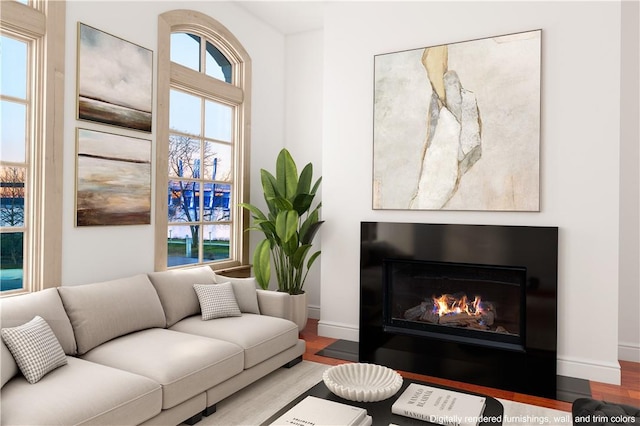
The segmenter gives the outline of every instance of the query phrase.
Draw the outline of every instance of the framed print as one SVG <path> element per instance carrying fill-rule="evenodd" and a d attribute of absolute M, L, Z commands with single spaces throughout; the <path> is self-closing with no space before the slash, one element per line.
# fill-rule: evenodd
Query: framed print
<path fill-rule="evenodd" d="M 77 105 L 79 119 L 147 132 L 151 132 L 152 124 L 152 76 L 153 58 L 152 51 L 101 31 L 79 22 L 78 28 Z"/>
<path fill-rule="evenodd" d="M 151 141 L 142 139 L 78 128 L 77 133 L 76 182 L 76 226 L 94 226 L 150 224 L 151 212 Z"/>
<path fill-rule="evenodd" d="M 541 30 L 526 32 L 378 55 L 374 59 L 373 209 L 385 209 L 508 211 L 539 211 L 541 43 Z"/>

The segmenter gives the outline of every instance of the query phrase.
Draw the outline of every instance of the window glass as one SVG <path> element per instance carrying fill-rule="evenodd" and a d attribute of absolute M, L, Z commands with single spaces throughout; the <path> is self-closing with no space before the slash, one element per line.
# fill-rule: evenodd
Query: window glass
<path fill-rule="evenodd" d="M 0 92 L 2 95 L 9 96 L 25 100 L 27 96 L 27 43 L 19 40 L 2 35 L 0 38 L 0 64 L 2 71 L 0 74 Z"/>
<path fill-rule="evenodd" d="M 17 290 L 24 287 L 23 279 L 24 273 L 23 267 L 24 263 L 24 232 L 11 232 L 9 233 L 2 233 L 0 240 L 0 254 L 2 266 L 0 270 L 0 291 Z"/>
<path fill-rule="evenodd" d="M 204 178 L 207 179 L 227 182 L 232 180 L 232 170 L 233 166 L 232 161 L 232 146 L 228 144 L 217 143 L 213 142 L 205 142 L 205 159 Z"/>
<path fill-rule="evenodd" d="M 201 144 L 200 140 L 189 136 L 171 134 L 169 144 L 168 164 L 169 168 L 169 176 L 185 178 L 199 178 L 201 174 Z"/>
<path fill-rule="evenodd" d="M 200 66 L 200 37 L 196 35 L 184 33 L 171 33 L 170 59 L 171 61 L 197 71 L 201 71 Z"/>
<path fill-rule="evenodd" d="M 27 105 L 5 100 L 0 102 L 0 121 L 2 124 L 0 127 L 0 151 L 2 155 L 2 161 L 11 162 L 26 162 L 26 133 Z"/>
<path fill-rule="evenodd" d="M 200 227 L 199 225 L 183 226 L 175 226 L 169 226 L 168 233 L 168 246 L 167 267 L 193 264 L 199 262 L 199 249 L 198 238 Z"/>
<path fill-rule="evenodd" d="M 24 206 L 25 208 L 25 189 L 26 167 L 10 167 L 4 166 L 0 168 L 0 225 L 3 227 L 23 227 L 25 223 Z"/>
<path fill-rule="evenodd" d="M 199 97 L 175 90 L 171 90 L 170 95 L 170 115 L 169 122 L 171 129 L 182 133 L 197 135 L 201 135 L 201 100 Z"/>
<path fill-rule="evenodd" d="M 205 225 L 204 230 L 203 259 L 210 261 L 219 260 L 230 259 L 230 241 L 231 225 Z"/>
<path fill-rule="evenodd" d="M 204 207 L 203 212 L 203 220 L 205 221 L 212 222 L 231 221 L 231 185 L 223 184 L 204 184 L 204 198 L 203 203 Z"/>
<path fill-rule="evenodd" d="M 221 103 L 207 100 L 205 103 L 205 137 L 231 143 L 233 121 L 232 123 L 232 108 Z"/>
<path fill-rule="evenodd" d="M 169 181 L 168 202 L 168 218 L 169 222 L 195 222 L 200 220 L 199 214 L 200 210 L 199 206 L 200 198 L 199 183 L 194 181 L 173 180 Z"/>
<path fill-rule="evenodd" d="M 230 62 L 214 45 L 207 41 L 206 44 L 206 75 L 213 77 L 217 79 L 228 83 L 232 83 L 232 66 Z"/>

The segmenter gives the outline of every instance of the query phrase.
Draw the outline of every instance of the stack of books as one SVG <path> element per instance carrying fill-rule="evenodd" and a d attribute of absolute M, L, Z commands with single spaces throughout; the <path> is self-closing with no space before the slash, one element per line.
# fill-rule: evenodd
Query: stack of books
<path fill-rule="evenodd" d="M 362 408 L 319 398 L 312 396 L 308 396 L 270 424 L 273 426 L 285 425 L 308 426 L 370 426 L 372 423 L 372 417 L 367 414 L 367 410 Z"/>
<path fill-rule="evenodd" d="M 392 406 L 392 413 L 422 420 L 432 423 L 449 426 L 477 426 L 480 422 L 486 403 L 485 397 L 453 391 L 445 389 L 411 383 Z"/>

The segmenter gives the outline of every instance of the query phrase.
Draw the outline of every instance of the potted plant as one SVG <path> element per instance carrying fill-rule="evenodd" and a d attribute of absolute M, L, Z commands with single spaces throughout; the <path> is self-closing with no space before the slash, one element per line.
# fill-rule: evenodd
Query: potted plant
<path fill-rule="evenodd" d="M 275 175 L 261 168 L 261 181 L 268 212 L 263 212 L 256 206 L 246 202 L 239 205 L 251 212 L 254 224 L 247 229 L 261 231 L 265 238 L 257 245 L 253 258 L 254 274 L 259 285 L 264 289 L 268 289 L 271 275 L 271 261 L 273 261 L 279 291 L 284 292 L 301 300 L 302 307 L 292 307 L 293 316 L 304 316 L 297 321 L 300 329 L 305 326 L 301 322 L 306 323 L 306 296 L 303 286 L 311 266 L 320 255 L 319 250 L 312 253 L 312 242 L 317 232 L 323 223 L 319 218 L 320 203 L 313 205 L 316 192 L 321 182 L 321 176 L 312 186 L 313 168 L 311 163 L 307 164 L 298 176 L 296 163 L 287 149 L 282 149 L 277 158 Z"/>

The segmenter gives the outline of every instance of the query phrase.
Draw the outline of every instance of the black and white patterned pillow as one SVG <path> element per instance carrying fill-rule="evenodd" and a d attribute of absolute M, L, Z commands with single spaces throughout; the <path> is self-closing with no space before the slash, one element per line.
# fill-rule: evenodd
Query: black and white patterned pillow
<path fill-rule="evenodd" d="M 0 333 L 7 347 L 13 356 L 19 368 L 29 383 L 33 384 L 37 382 L 49 372 L 67 363 L 67 358 L 58 340 L 47 322 L 41 316 L 36 316 L 30 321 L 22 325 L 11 328 L 3 328 Z"/>
<path fill-rule="evenodd" d="M 207 320 L 225 317 L 241 316 L 241 312 L 236 301 L 231 282 L 218 284 L 194 284 L 194 288 L 198 297 L 202 314 L 202 320 Z"/>

